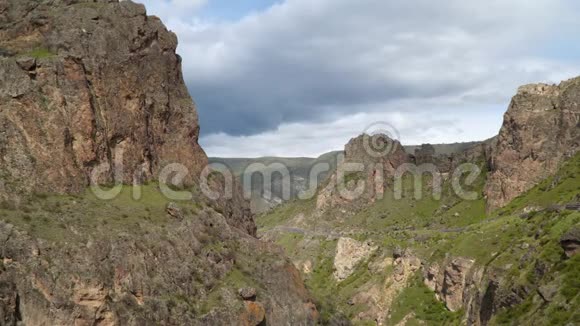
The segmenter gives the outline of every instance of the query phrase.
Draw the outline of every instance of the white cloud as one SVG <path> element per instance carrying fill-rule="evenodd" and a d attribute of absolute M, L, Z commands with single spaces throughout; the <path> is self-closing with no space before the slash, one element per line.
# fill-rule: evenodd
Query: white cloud
<path fill-rule="evenodd" d="M 428 103 L 399 103 L 396 107 L 398 111 L 380 112 L 374 109 L 372 113 L 359 113 L 345 116 L 333 121 L 314 123 L 293 123 L 283 124 L 273 130 L 250 136 L 233 136 L 222 133 L 212 134 L 202 138 L 202 145 L 211 156 L 220 157 L 299 156 L 316 157 L 323 153 L 333 150 L 341 150 L 350 139 L 364 132 L 373 132 L 379 130 L 384 126 L 393 138 L 397 137 L 405 145 L 413 145 L 425 143 L 453 143 L 459 140 L 466 141 L 475 141 L 484 140 L 498 133 L 501 124 L 503 108 L 485 107 L 474 108 L 467 114 L 459 115 L 451 111 L 439 108 Z M 422 112 L 413 112 L 406 109 L 410 105 L 430 105 L 431 109 L 428 113 Z"/>
<path fill-rule="evenodd" d="M 266 155 L 274 151 L 283 155 L 324 152 L 360 132 L 360 128 L 341 128 L 354 134 L 335 136 L 338 121 L 352 122 L 357 117 L 387 116 L 396 113 L 419 121 L 437 111 L 439 116 L 453 117 L 445 128 L 418 136 L 409 135 L 409 139 L 424 142 L 478 139 L 495 130 L 510 97 L 519 85 L 532 82 L 556 82 L 580 74 L 580 52 L 570 60 L 563 60 L 548 51 L 555 45 L 560 53 L 575 44 L 575 33 L 580 27 L 577 4 L 567 0 L 494 0 L 478 3 L 456 0 L 435 3 L 430 0 L 393 1 L 375 0 L 288 0 L 234 22 L 216 22 L 193 16 L 166 1 L 154 2 L 147 0 L 151 5 L 150 12 L 161 11 L 169 26 L 179 36 L 186 80 L 200 112 L 204 144 L 210 155 Z M 303 132 L 318 135 L 330 127 L 328 137 L 303 143 Z M 494 107 L 493 118 L 486 118 L 481 107 Z M 480 122 L 472 128 L 466 124 L 476 116 Z M 475 133 L 478 128 L 487 132 Z"/>
<path fill-rule="evenodd" d="M 204 6 L 207 2 L 207 0 L 172 0 L 170 3 L 171 6 L 176 8 L 178 10 L 198 10 Z"/>

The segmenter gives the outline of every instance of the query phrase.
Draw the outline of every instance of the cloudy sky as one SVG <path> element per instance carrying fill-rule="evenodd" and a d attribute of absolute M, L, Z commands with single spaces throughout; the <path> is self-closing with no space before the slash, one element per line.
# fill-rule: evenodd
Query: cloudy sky
<path fill-rule="evenodd" d="M 485 139 L 497 134 L 510 99 L 519 85 L 535 82 L 556 83 L 580 74 L 580 43 L 577 35 L 580 25 L 580 4 L 574 0 L 492 0 L 475 2 L 462 0 L 282 0 L 136 0 L 146 4 L 149 14 L 160 16 L 169 28 L 178 35 L 186 83 L 198 107 L 202 132 L 201 143 L 210 156 L 241 157 L 267 156 L 315 156 L 331 150 L 341 149 L 348 140 L 366 130 L 385 129 L 399 136 L 402 144 L 439 143 Z"/>

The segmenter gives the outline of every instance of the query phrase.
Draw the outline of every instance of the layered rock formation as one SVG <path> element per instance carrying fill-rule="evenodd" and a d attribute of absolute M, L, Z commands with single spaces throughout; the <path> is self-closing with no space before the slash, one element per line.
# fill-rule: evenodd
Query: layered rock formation
<path fill-rule="evenodd" d="M 537 84 L 522 86 L 514 97 L 504 118 L 504 122 L 496 142 L 492 147 L 490 165 L 491 172 L 486 185 L 485 192 L 489 211 L 503 206 L 547 177 L 554 174 L 560 166 L 562 162 L 571 157 L 580 147 L 580 77 L 563 82 L 559 85 Z"/>

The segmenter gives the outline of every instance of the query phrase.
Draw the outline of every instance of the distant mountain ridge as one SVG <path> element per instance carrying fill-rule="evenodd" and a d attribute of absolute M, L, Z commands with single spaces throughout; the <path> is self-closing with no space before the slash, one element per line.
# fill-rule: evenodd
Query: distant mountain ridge
<path fill-rule="evenodd" d="M 332 151 L 323 154 L 316 158 L 308 157 L 277 157 L 269 156 L 254 158 L 229 158 L 209 157 L 210 164 L 217 163 L 226 165 L 236 177 L 240 177 L 249 166 L 253 164 L 263 164 L 264 168 L 259 170 L 262 172 L 272 172 L 269 166 L 275 163 L 280 163 L 287 167 L 291 176 L 291 186 L 292 192 L 291 199 L 294 199 L 300 191 L 307 189 L 310 171 L 313 166 L 320 163 L 328 163 L 330 170 L 327 172 L 321 173 L 318 180 L 318 184 L 325 180 L 330 172 L 336 168 L 338 155 L 344 153 L 344 151 Z M 274 175 L 272 188 L 273 190 L 271 194 L 265 194 L 262 180 L 253 180 L 251 185 L 245 185 L 245 191 L 251 191 L 251 208 L 254 213 L 263 213 L 284 202 L 282 198 L 281 180 Z M 445 144 L 428 144 L 434 148 L 434 155 L 451 155 L 460 153 L 483 142 L 474 141 L 476 142 L 464 142 Z M 411 145 L 407 146 L 403 146 L 405 152 L 411 155 L 415 154 L 417 150 L 421 150 L 423 145 Z"/>

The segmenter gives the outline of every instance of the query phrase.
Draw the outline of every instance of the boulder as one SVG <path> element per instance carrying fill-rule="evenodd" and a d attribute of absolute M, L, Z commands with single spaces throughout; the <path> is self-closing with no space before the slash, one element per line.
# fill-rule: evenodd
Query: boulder
<path fill-rule="evenodd" d="M 580 253 L 580 226 L 575 226 L 564 234 L 560 239 L 560 243 L 565 252 L 567 257 L 571 257 L 579 253 Z"/>
<path fill-rule="evenodd" d="M 248 287 L 246 288 L 241 288 L 238 290 L 238 294 L 242 297 L 242 299 L 247 301 L 254 300 L 255 300 L 257 293 L 255 288 Z"/>
<path fill-rule="evenodd" d="M 257 302 L 249 301 L 245 301 L 245 308 L 246 308 L 244 312 L 240 318 L 240 324 L 243 326 L 257 326 L 263 323 L 265 319 L 266 315 L 265 308 L 261 303 Z"/>
<path fill-rule="evenodd" d="M 23 70 L 28 71 L 33 70 L 36 66 L 36 59 L 31 57 L 22 57 L 17 59 L 17 63 Z"/>
<path fill-rule="evenodd" d="M 171 202 L 167 204 L 166 211 L 171 217 L 178 219 L 183 219 L 183 212 L 181 208 L 175 203 L 173 202 Z"/>

